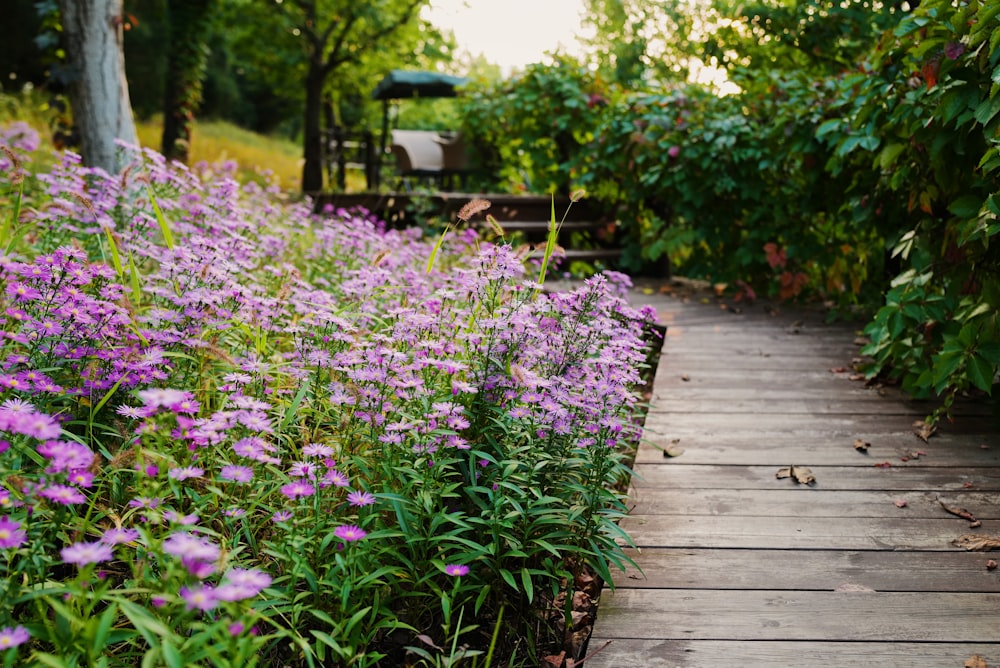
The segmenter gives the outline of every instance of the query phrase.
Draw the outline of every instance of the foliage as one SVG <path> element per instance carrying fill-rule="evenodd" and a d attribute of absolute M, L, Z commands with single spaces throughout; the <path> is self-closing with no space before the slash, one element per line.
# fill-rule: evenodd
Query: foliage
<path fill-rule="evenodd" d="M 759 0 L 755 3 L 737 4 L 722 0 L 712 2 L 716 28 L 705 35 L 705 58 L 725 68 L 737 83 L 752 85 L 760 72 L 794 72 L 813 77 L 835 76 L 854 67 L 858 61 L 864 59 L 884 31 L 894 27 L 912 3 L 875 0 Z"/>
<path fill-rule="evenodd" d="M 163 138 L 160 150 L 167 158 L 187 163 L 190 151 L 191 127 L 202 98 L 202 88 L 209 52 L 207 41 L 211 24 L 218 6 L 218 0 L 175 0 L 168 5 L 169 31 L 167 65 L 163 106 Z"/>
<path fill-rule="evenodd" d="M 146 151 L 119 178 L 82 168 L 70 152 L 50 174 L 26 173 L 23 159 L 4 170 L 0 236 L 5 338 L 0 385 L 0 626 L 5 664 L 223 666 L 497 665 L 500 654 L 536 664 L 533 610 L 549 603 L 586 566 L 606 577 L 626 560 L 615 521 L 625 509 L 614 487 L 626 473 L 620 449 L 635 444 L 635 385 L 643 358 L 641 331 L 650 314 L 628 308 L 610 281 L 597 276 L 576 292 L 547 295 L 524 277 L 522 262 L 508 246 L 480 244 L 470 231 L 442 240 L 433 270 L 419 231 L 399 232 L 352 212 L 313 216 L 307 205 L 284 205 L 259 186 L 167 167 L 161 156 Z M 15 138 L 11 152 L 34 148 Z"/>
<path fill-rule="evenodd" d="M 504 189 L 542 193 L 558 192 L 567 194 L 571 191 L 581 154 L 591 141 L 604 108 L 609 104 L 612 87 L 582 64 L 566 56 L 558 56 L 552 65 L 535 64 L 505 80 L 477 80 L 466 87 L 461 98 L 463 131 L 484 168 L 494 175 L 494 185 Z"/>
<path fill-rule="evenodd" d="M 850 194 L 871 225 L 883 231 L 899 266 L 883 305 L 867 330 L 873 341 L 866 351 L 877 359 L 870 374 L 885 373 L 901 380 L 904 388 L 918 396 L 943 395 L 946 409 L 957 394 L 972 389 L 991 392 L 1000 362 L 1000 256 L 994 239 L 1000 228 L 1000 5 L 972 1 L 957 6 L 943 0 L 928 0 L 883 38 L 870 68 L 844 78 L 839 110 L 845 120 L 831 120 L 818 131 L 836 150 L 829 169 L 835 173 L 856 172 Z"/>

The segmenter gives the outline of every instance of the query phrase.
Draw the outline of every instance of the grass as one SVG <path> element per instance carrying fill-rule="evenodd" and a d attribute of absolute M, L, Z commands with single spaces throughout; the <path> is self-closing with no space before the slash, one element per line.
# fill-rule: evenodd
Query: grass
<path fill-rule="evenodd" d="M 192 134 L 190 164 L 205 161 L 211 163 L 229 160 L 235 161 L 239 167 L 237 176 L 241 180 L 260 180 L 258 165 L 265 165 L 274 173 L 283 190 L 300 191 L 303 158 L 301 145 L 288 139 L 257 134 L 224 121 L 205 120 L 195 122 Z M 42 136 L 42 154 L 53 148 L 50 130 L 60 113 L 52 107 L 44 93 L 29 89 L 17 92 L 0 90 L 0 126 L 16 121 L 26 121 Z M 137 133 L 141 146 L 159 150 L 162 130 L 162 119 L 155 118 L 150 120 L 137 122 Z"/>
<path fill-rule="evenodd" d="M 298 190 L 301 184 L 302 158 L 302 146 L 290 140 L 258 134 L 224 121 L 207 120 L 195 122 L 192 134 L 190 164 L 205 161 L 211 163 L 229 160 L 235 161 L 239 166 L 239 180 L 251 179 L 259 173 L 258 165 L 264 165 L 275 174 L 282 188 L 288 190 Z M 137 132 L 141 146 L 159 150 L 162 131 L 162 119 L 155 118 L 150 120 L 137 122 Z"/>

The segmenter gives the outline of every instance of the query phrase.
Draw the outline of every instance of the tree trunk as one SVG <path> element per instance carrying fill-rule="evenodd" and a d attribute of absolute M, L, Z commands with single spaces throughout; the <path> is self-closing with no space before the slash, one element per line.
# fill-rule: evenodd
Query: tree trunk
<path fill-rule="evenodd" d="M 84 163 L 114 173 L 122 167 L 115 143 L 116 138 L 132 145 L 137 145 L 138 141 L 130 104 L 124 65 L 122 20 L 122 0 L 59 0 L 68 63 L 74 75 L 70 96 L 75 123 L 80 133 Z"/>
<path fill-rule="evenodd" d="M 203 40 L 212 18 L 212 10 L 216 0 L 172 0 L 168 5 L 169 21 L 169 38 L 168 57 L 163 106 L 163 128 L 161 150 L 167 158 L 186 163 L 189 156 L 192 121 L 202 98 L 202 85 L 207 61 L 208 47 Z"/>
<path fill-rule="evenodd" d="M 302 180 L 302 190 L 306 193 L 317 193 L 322 190 L 323 180 L 323 174 L 321 136 L 322 98 L 325 75 L 322 64 L 311 59 L 306 80 L 306 97 L 304 123 L 304 160 Z"/>

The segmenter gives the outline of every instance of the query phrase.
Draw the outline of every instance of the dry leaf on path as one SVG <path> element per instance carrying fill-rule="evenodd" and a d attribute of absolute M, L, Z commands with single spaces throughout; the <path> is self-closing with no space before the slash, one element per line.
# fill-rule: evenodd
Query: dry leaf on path
<path fill-rule="evenodd" d="M 901 499 L 898 499 L 894 500 L 894 505 L 898 508 L 903 508 L 907 507 L 908 503 L 907 500 L 899 498 Z"/>
<path fill-rule="evenodd" d="M 929 438 L 935 434 L 936 430 L 936 426 L 929 423 L 923 420 L 919 420 L 912 423 L 912 425 L 914 434 L 919 438 L 925 442 L 928 442 Z"/>
<path fill-rule="evenodd" d="M 998 566 L 998 562 L 995 560 L 991 559 L 986 562 L 986 568 L 991 571 L 996 569 Z"/>
<path fill-rule="evenodd" d="M 975 516 L 970 512 L 963 508 L 951 507 L 947 505 L 939 499 L 939 504 L 946 512 L 971 522 L 976 522 L 977 520 Z"/>
<path fill-rule="evenodd" d="M 566 655 L 565 650 L 558 655 L 550 655 L 543 658 L 543 664 L 555 668 L 560 668 L 563 664 Z"/>
<path fill-rule="evenodd" d="M 1000 549 L 1000 537 L 978 534 L 963 534 L 951 542 L 954 546 L 963 548 L 969 551 L 989 551 L 995 549 Z"/>
<path fill-rule="evenodd" d="M 815 477 L 809 468 L 791 465 L 793 466 L 780 468 L 776 474 L 776 479 L 794 478 L 797 483 L 807 485 L 816 481 Z"/>
<path fill-rule="evenodd" d="M 972 656 L 964 662 L 964 668 L 988 668 L 987 662 L 982 656 L 977 654 Z"/>
<path fill-rule="evenodd" d="M 859 438 L 854 441 L 854 449 L 858 451 L 863 453 L 867 453 L 871 445 L 870 443 Z"/>

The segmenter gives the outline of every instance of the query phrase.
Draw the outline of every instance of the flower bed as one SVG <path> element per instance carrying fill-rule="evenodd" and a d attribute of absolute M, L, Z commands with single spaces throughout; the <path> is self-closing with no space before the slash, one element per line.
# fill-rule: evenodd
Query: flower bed
<path fill-rule="evenodd" d="M 522 261 L 511 247 L 480 243 L 471 231 L 454 235 L 437 251 L 414 231 L 388 231 L 378 222 L 348 211 L 320 217 L 256 184 L 239 185 L 226 175 L 167 167 L 156 153 L 144 153 L 119 177 L 83 168 L 71 153 L 49 174 L 30 175 L 10 152 L 0 192 L 10 191 L 0 214 L 0 282 L 4 290 L 0 393 L 0 655 L 5 665 L 354 666 L 533 664 L 552 640 L 546 619 L 555 601 L 567 636 L 573 630 L 572 599 L 564 591 L 590 571 L 604 578 L 625 561 L 616 520 L 625 510 L 616 486 L 628 473 L 620 454 L 637 441 L 636 385 L 645 356 L 642 333 L 652 314 L 631 310 L 621 298 L 620 278 L 595 277 L 575 292 L 547 294 L 525 279 Z"/>

